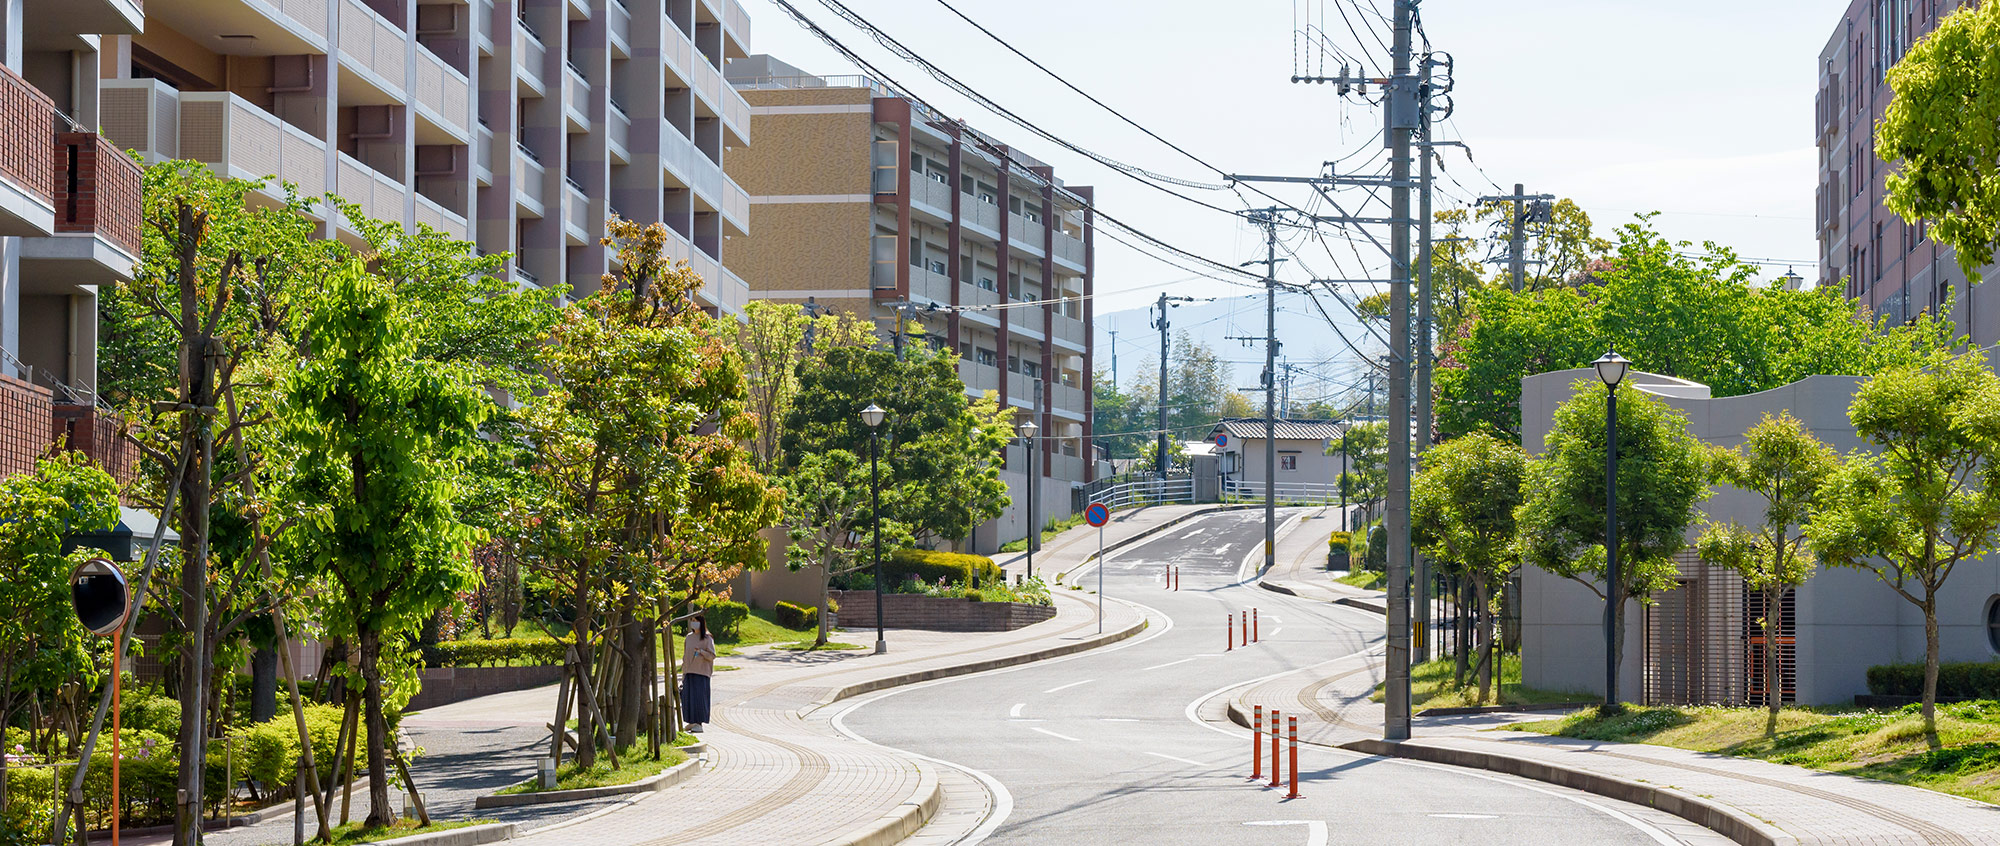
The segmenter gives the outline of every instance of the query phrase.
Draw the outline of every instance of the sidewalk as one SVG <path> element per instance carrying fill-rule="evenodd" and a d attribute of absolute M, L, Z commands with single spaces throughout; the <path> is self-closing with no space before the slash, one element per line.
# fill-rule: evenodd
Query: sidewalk
<path fill-rule="evenodd" d="M 1212 504 L 1163 505 L 1149 506 L 1113 512 L 1111 521 L 1103 530 L 1106 551 L 1130 543 L 1182 521 L 1204 514 L 1223 510 L 1224 506 Z M 1097 530 L 1086 524 L 1068 530 L 1043 544 L 1034 554 L 1035 571 L 1053 584 L 1053 574 L 1073 569 L 1087 562 L 1097 551 Z M 1026 552 L 996 554 L 993 558 L 1010 576 L 1026 573 Z"/>
<path fill-rule="evenodd" d="M 1414 719 L 1412 740 L 1399 743 L 1382 742 L 1383 706 L 1368 700 L 1383 671 L 1379 651 L 1333 660 L 1235 692 L 1227 704 L 1228 720 L 1248 724 L 1255 705 L 1298 718 L 1301 741 L 1364 752 L 1504 772 L 1573 787 L 1664 810 L 1749 844 L 2000 844 L 2000 807 L 1917 788 L 1762 762 L 1659 746 L 1588 741 L 1497 729 L 1514 722 L 1549 718 L 1548 713 L 1495 713 Z"/>

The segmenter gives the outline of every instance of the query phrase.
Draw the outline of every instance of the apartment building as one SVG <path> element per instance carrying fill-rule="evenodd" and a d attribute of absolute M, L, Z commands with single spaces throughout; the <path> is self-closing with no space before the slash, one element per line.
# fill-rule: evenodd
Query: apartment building
<path fill-rule="evenodd" d="M 121 479 L 130 479 L 132 453 L 115 435 L 115 421 L 101 414 L 95 396 L 97 365 L 97 289 L 130 279 L 140 254 L 140 170 L 109 141 L 99 135 L 99 50 L 104 41 L 140 30 L 144 17 L 138 0 L 24 0 L 0 18 L 0 117 L 9 127 L 0 137 L 0 477 L 22 473 L 54 442 L 89 453 Z"/>
<path fill-rule="evenodd" d="M 1906 321 L 1956 297 L 1951 317 L 1961 333 L 1969 333 L 1976 346 L 2000 342 L 2000 304 L 1993 289 L 1969 287 L 1952 250 L 1932 240 L 1922 222 L 1910 225 L 1882 205 L 1890 166 L 1874 153 L 1873 126 L 1882 118 L 1892 94 L 1885 73 L 1940 20 L 1961 5 L 1963 0 L 1851 0 L 1818 58 L 1819 89 L 1816 102 L 1816 142 L 1819 168 L 1815 222 L 1819 251 L 1819 285 L 1836 287 L 1893 321 Z M 1986 267 L 1981 274 L 1988 282 L 2000 275 L 2000 268 Z"/>
<path fill-rule="evenodd" d="M 750 107 L 722 79 L 725 62 L 747 55 L 750 21 L 736 0 L 151 0 L 142 31 L 107 39 L 101 63 L 102 124 L 110 138 L 150 160 L 193 159 L 233 177 L 277 176 L 309 196 L 338 193 L 371 217 L 423 225 L 475 242 L 480 252 L 513 254 L 510 272 L 522 284 L 568 284 L 578 296 L 596 290 L 614 255 L 600 241 L 608 215 L 666 223 L 675 233 L 668 250 L 704 277 L 704 303 L 717 313 L 737 313 L 747 298 L 746 284 L 725 266 L 725 243 L 747 233 L 748 197 L 723 171 L 725 151 L 749 144 Z M 315 207 L 325 237 L 355 241 L 354 229 L 334 209 Z"/>
<path fill-rule="evenodd" d="M 1093 228 L 1091 188 L 1065 186 L 1049 166 L 866 77 L 816 77 L 764 54 L 731 63 L 728 78 L 749 103 L 758 146 L 732 154 L 727 168 L 750 192 L 758 230 L 736 247 L 741 258 L 732 261 L 757 298 L 813 304 L 877 321 L 888 334 L 902 313 L 911 340 L 955 349 L 968 395 L 996 392 L 1003 403 L 1035 418 L 1041 435 L 1039 459 L 1029 463 L 1017 450 L 1008 461 L 1015 502 L 1025 501 L 1023 468 L 1034 465 L 1043 517 L 1071 514 L 1074 490 L 1093 478 L 1091 423 Z M 975 546 L 990 549 L 998 535 L 1022 536 L 1020 516 L 1013 515 L 975 536 Z"/>

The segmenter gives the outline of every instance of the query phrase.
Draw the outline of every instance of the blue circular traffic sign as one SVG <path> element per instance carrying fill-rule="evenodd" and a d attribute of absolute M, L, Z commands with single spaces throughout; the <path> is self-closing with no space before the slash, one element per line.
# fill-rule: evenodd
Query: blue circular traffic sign
<path fill-rule="evenodd" d="M 1086 509 L 1084 513 L 1086 521 L 1090 526 L 1101 528 L 1109 522 L 1109 508 L 1102 503 L 1092 503 Z"/>

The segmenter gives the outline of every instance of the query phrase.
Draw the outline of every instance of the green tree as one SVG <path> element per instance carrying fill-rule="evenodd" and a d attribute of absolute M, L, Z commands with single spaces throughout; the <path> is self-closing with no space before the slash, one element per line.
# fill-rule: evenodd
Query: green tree
<path fill-rule="evenodd" d="M 761 470 L 769 472 L 786 465 L 780 443 L 781 423 L 790 410 L 798 389 L 797 369 L 806 360 L 832 348 L 870 346 L 874 341 L 873 325 L 839 313 L 810 316 L 798 305 L 755 299 L 747 304 L 738 345 L 747 370 L 749 406 L 761 424 L 753 446 Z"/>
<path fill-rule="evenodd" d="M 69 575 L 75 566 L 102 553 L 87 548 L 64 553 L 65 540 L 73 534 L 108 530 L 118 522 L 117 488 L 111 477 L 78 452 L 58 452 L 37 461 L 34 472 L 0 479 L 0 724 L 13 725 L 16 711 L 31 698 L 80 677 L 95 679 L 97 672 L 89 653 L 90 637 L 70 612 Z M 7 798 L 6 768 L 0 768 L 0 812 L 5 810 Z M 57 749 L 37 748 L 42 755 L 55 755 Z"/>
<path fill-rule="evenodd" d="M 1346 499 L 1350 504 L 1361 504 L 1372 514 L 1375 503 L 1387 494 L 1387 423 L 1380 421 L 1361 421 L 1349 424 L 1344 438 L 1331 441 L 1326 448 L 1326 455 L 1341 455 L 1345 450 L 1345 468 L 1339 477 L 1339 483 Z"/>
<path fill-rule="evenodd" d="M 1926 648 L 1923 711 L 1927 741 L 1938 749 L 1935 700 L 1939 658 L 1937 596 L 1959 563 L 1985 555 L 2000 541 L 2000 378 L 1987 369 L 1983 355 L 1974 350 L 1931 369 L 1899 368 L 1883 372 L 1860 385 L 1848 412 L 1857 434 L 1881 453 L 1850 455 L 1822 487 L 1806 528 L 1811 550 L 1825 564 L 1866 569 L 1924 614 Z"/>
<path fill-rule="evenodd" d="M 872 481 L 867 460 L 843 449 L 798 453 L 796 466 L 780 480 L 788 497 L 785 524 L 790 541 L 787 550 L 787 566 L 795 572 L 818 567 L 820 600 L 819 626 L 814 645 L 827 644 L 831 614 L 828 598 L 832 580 L 872 565 L 877 525 L 872 518 Z M 912 543 L 912 535 L 900 521 L 884 517 L 879 523 L 883 553 Z M 896 513 L 896 498 L 902 490 L 883 485 L 881 511 L 886 515 Z"/>
<path fill-rule="evenodd" d="M 1519 446 L 1489 435 L 1473 434 L 1446 442 L 1426 452 L 1423 467 L 1412 481 L 1412 535 L 1419 549 L 1426 555 L 1465 576 L 1473 586 L 1481 622 L 1478 650 L 1479 703 L 1484 703 L 1490 694 L 1494 663 L 1493 587 L 1506 579 L 1516 563 L 1516 511 L 1521 503 L 1529 460 Z"/>
<path fill-rule="evenodd" d="M 1836 453 L 1787 412 L 1775 418 L 1767 415 L 1746 433 L 1743 446 L 1714 451 L 1717 479 L 1764 500 L 1763 522 L 1752 527 L 1733 522 L 1707 522 L 1695 545 L 1703 559 L 1737 570 L 1749 588 L 1761 592 L 1764 612 L 1758 621 L 1763 637 L 1761 669 L 1768 713 L 1767 734 L 1774 733 L 1782 697 L 1776 649 L 1781 602 L 1786 592 L 1806 582 L 1815 564 L 1803 528 L 1822 485 L 1839 464 Z"/>
<path fill-rule="evenodd" d="M 2000 123 L 2000 63 L 2000 8 L 1991 3 L 1963 4 L 1914 45 L 1886 74 L 1893 95 L 1876 130 L 1874 153 L 1897 167 L 1887 178 L 1886 206 L 1909 222 L 1934 221 L 1930 232 L 1939 242 L 1952 246 L 1967 280 L 1980 280 L 1980 268 L 1993 262 L 1996 245 L 2000 245 L 2000 133 L 1993 128 Z"/>
<path fill-rule="evenodd" d="M 1225 393 L 1218 414 L 1222 419 L 1250 417 L 1254 416 L 1261 417 L 1261 413 L 1254 409 L 1249 398 L 1241 392 L 1230 390 Z"/>
<path fill-rule="evenodd" d="M 1125 458 L 1134 457 L 1155 445 L 1155 438 L 1149 433 L 1157 423 L 1147 417 L 1152 408 L 1143 395 L 1118 388 L 1105 370 L 1099 370 L 1092 381 L 1093 432 L 1095 443 L 1114 457 Z"/>
<path fill-rule="evenodd" d="M 1646 601 L 1651 592 L 1672 588 L 1677 569 L 1672 556 L 1686 547 L 1685 532 L 1699 518 L 1698 505 L 1709 493 L 1710 459 L 1707 451 L 1688 431 L 1685 415 L 1625 382 L 1618 387 L 1617 511 L 1621 591 L 1614 606 L 1618 619 L 1613 654 L 1623 656 L 1623 599 Z M 1557 407 L 1542 457 L 1531 465 L 1526 496 L 1517 516 L 1524 562 L 1577 582 L 1603 598 L 1606 488 L 1606 410 L 1602 384 L 1593 379 L 1576 382 L 1574 396 Z M 1616 698 L 1617 691 L 1607 691 L 1607 702 Z"/>
<path fill-rule="evenodd" d="M 367 825 L 387 825 L 397 818 L 390 803 L 388 701 L 383 685 L 385 665 L 409 670 L 396 654 L 399 634 L 408 632 L 477 578 L 467 557 L 478 533 L 454 512 L 454 484 L 462 464 L 472 458 L 487 401 L 463 369 L 419 358 L 414 317 L 389 286 L 354 261 L 326 278 L 320 301 L 302 326 L 309 356 L 283 386 L 289 405 L 286 432 L 300 446 L 291 506 L 306 515 L 296 530 L 299 546 L 330 578 L 337 591 L 330 601 L 329 629 L 357 642 L 365 711 L 371 806 Z"/>

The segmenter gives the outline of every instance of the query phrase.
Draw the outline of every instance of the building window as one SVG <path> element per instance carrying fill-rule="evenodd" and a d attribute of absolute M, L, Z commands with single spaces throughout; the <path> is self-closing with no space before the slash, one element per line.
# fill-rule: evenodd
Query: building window
<path fill-rule="evenodd" d="M 995 366 L 997 359 L 997 353 L 993 350 L 982 348 L 976 349 L 977 357 L 977 362 L 982 366 Z"/>
<path fill-rule="evenodd" d="M 1021 360 L 1018 356 L 1012 355 L 1008 355 L 1008 368 L 1011 373 L 1021 373 Z"/>
<path fill-rule="evenodd" d="M 1280 469 L 1284 471 L 1296 471 L 1298 455 L 1279 455 Z"/>
<path fill-rule="evenodd" d="M 2000 652 L 2000 596 L 1995 596 L 1989 600 L 1986 619 L 1989 643 L 1996 652 Z"/>
<path fill-rule="evenodd" d="M 945 262 L 935 259 L 931 259 L 926 262 L 927 268 L 932 272 L 940 274 L 946 273 L 948 269 Z"/>
<path fill-rule="evenodd" d="M 923 247 L 920 237 L 912 235 L 909 239 L 909 260 L 912 265 L 922 266 Z"/>
<path fill-rule="evenodd" d="M 978 279 L 978 287 L 987 291 L 995 291 L 995 280 L 990 276 L 980 276 Z"/>

